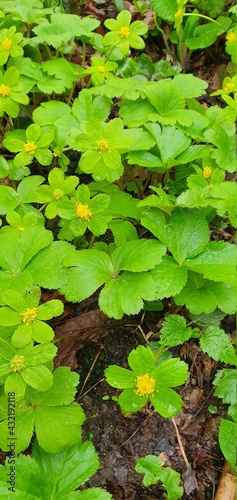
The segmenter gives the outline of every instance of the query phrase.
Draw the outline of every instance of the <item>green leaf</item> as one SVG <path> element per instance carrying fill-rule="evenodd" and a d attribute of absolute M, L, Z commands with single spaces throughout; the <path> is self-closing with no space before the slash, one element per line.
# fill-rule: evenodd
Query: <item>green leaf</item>
<path fill-rule="evenodd" d="M 190 315 L 191 319 L 196 325 L 205 327 L 206 328 L 211 325 L 215 326 L 219 328 L 220 324 L 223 319 L 225 315 L 226 314 L 222 312 L 217 309 L 217 310 L 212 313 L 208 314 L 202 314 L 196 315 L 192 314 Z"/>
<path fill-rule="evenodd" d="M 182 497 L 184 491 L 182 486 L 179 485 L 181 480 L 180 474 L 169 467 L 165 467 L 167 468 L 162 468 L 161 477 L 161 482 L 163 483 L 163 487 L 167 490 L 167 500 L 176 500 Z"/>
<path fill-rule="evenodd" d="M 139 459 L 136 464 L 135 469 L 136 472 L 144 475 L 143 479 L 143 483 L 146 487 L 156 483 L 160 480 L 160 476 L 162 469 L 162 465 L 161 460 L 156 456 L 152 455 L 148 455 L 144 458 L 139 458 Z"/>
<path fill-rule="evenodd" d="M 237 471 L 236 460 L 237 433 L 237 423 L 222 419 L 221 422 L 219 432 L 219 441 L 221 450 L 225 458 L 228 462 L 233 470 Z"/>
<path fill-rule="evenodd" d="M 159 211 L 155 209 L 145 212 L 145 218 L 141 219 L 142 224 L 166 245 L 176 261 L 181 265 L 187 258 L 192 258 L 199 254 L 205 247 L 209 240 L 209 231 L 208 224 L 203 214 L 198 209 L 175 208 L 173 211 L 168 223 Z"/>
<path fill-rule="evenodd" d="M 106 368 L 104 373 L 107 381 L 109 385 L 118 389 L 123 389 L 135 387 L 135 383 L 136 375 L 131 371 L 116 365 L 111 365 L 107 368 Z"/>
<path fill-rule="evenodd" d="M 6 381 L 5 382 L 5 388 L 4 386 L 6 397 L 11 392 L 15 392 L 15 400 L 18 401 L 24 398 L 26 387 L 26 383 L 20 373 L 10 373 L 7 377 Z"/>
<path fill-rule="evenodd" d="M 190 138 L 174 127 L 166 126 L 162 131 L 158 124 L 152 123 L 154 124 L 148 124 L 147 127 L 150 133 L 154 135 L 160 154 L 162 162 L 168 166 L 172 166 L 174 162 L 174 158 L 180 154 L 187 149 L 191 142 Z"/>
<path fill-rule="evenodd" d="M 211 158 L 215 159 L 218 167 L 229 172 L 235 172 L 237 164 L 236 153 L 236 141 L 234 135 L 230 136 L 224 128 L 219 125 L 215 125 L 214 127 L 208 129 L 204 134 L 204 135 L 207 140 L 215 145 L 217 149 L 213 149 L 211 153 Z"/>
<path fill-rule="evenodd" d="M 188 365 L 184 362 L 177 358 L 173 358 L 163 362 L 156 367 L 152 373 L 157 379 L 158 393 L 160 389 L 160 386 L 164 387 L 165 386 L 174 387 L 178 386 L 182 384 L 187 380 L 188 376 Z"/>
<path fill-rule="evenodd" d="M 174 83 L 179 87 L 182 92 L 185 99 L 187 98 L 191 98 L 198 97 L 206 93 L 206 88 L 207 90 L 208 85 L 205 81 L 199 78 L 198 78 L 191 74 L 179 74 L 181 75 L 176 75 L 173 80 Z"/>
<path fill-rule="evenodd" d="M 63 265 L 63 261 L 66 256 L 71 252 L 74 247 L 70 244 L 66 242 L 54 241 L 48 246 L 40 251 L 30 262 L 27 266 L 27 270 L 30 272 L 33 277 L 35 282 L 40 286 L 51 289 L 56 289 L 63 285 L 67 282 L 68 276 L 68 271 Z"/>
<path fill-rule="evenodd" d="M 43 248 L 49 245 L 52 240 L 52 233 L 44 228 L 43 227 L 35 226 L 27 227 L 24 231 L 20 231 L 14 228 L 6 226 L 0 230 L 0 265 L 5 269 L 9 269 L 15 273 L 18 272 L 24 268 L 32 258 L 35 255 Z"/>
<path fill-rule="evenodd" d="M 61 13 L 57 14 L 52 14 L 51 19 L 51 23 L 46 19 L 37 26 L 32 29 L 37 36 L 32 39 L 33 45 L 41 43 L 47 43 L 48 45 L 52 45 L 56 50 L 62 45 L 72 39 L 76 36 L 80 37 L 84 30 L 84 24 L 80 17 L 72 14 L 64 14 Z M 98 25 L 98 20 L 92 20 L 96 22 L 97 27 Z"/>
<path fill-rule="evenodd" d="M 209 326 L 206 330 L 203 336 L 200 340 L 200 345 L 203 351 L 207 353 L 210 357 L 217 361 L 221 361 L 227 364 L 237 365 L 237 357 L 235 353 L 235 350 L 228 336 L 225 331 L 214 326 Z"/>
<path fill-rule="evenodd" d="M 20 500 L 24 498 L 28 498 L 30 500 L 46 500 L 43 491 L 45 488 L 40 482 L 40 475 L 38 465 L 29 455 L 19 455 L 15 460 L 15 464 L 17 471 L 17 482 L 14 493 L 14 498 Z M 2 495 L 2 500 L 9 500 L 12 495 L 8 490 L 9 486 L 9 476 L 6 474 L 9 474 L 9 465 L 6 459 L 5 466 L 0 466 L 0 478 L 1 486 L 6 488 L 6 495 Z"/>
<path fill-rule="evenodd" d="M 20 203 L 29 203 L 36 202 L 38 201 L 38 197 L 36 193 L 36 191 L 39 185 L 44 181 L 44 177 L 43 176 L 33 175 L 22 180 L 18 186 L 17 191 L 18 198 Z"/>
<path fill-rule="evenodd" d="M 53 376 L 46 366 L 42 365 L 38 365 L 33 367 L 28 367 L 23 370 L 22 371 L 22 377 L 26 384 L 27 384 L 32 387 L 38 391 L 46 391 L 50 389 L 50 388 L 53 384 Z"/>
<path fill-rule="evenodd" d="M 169 21 L 174 21 L 174 15 L 177 10 L 177 1 L 175 0 L 149 0 L 149 2 L 156 15 L 162 19 Z"/>
<path fill-rule="evenodd" d="M 67 300 L 74 302 L 79 302 L 94 293 L 99 287 L 110 279 L 113 272 L 113 267 L 109 256 L 104 252 L 93 249 L 83 250 L 73 253 L 64 259 L 64 265 L 70 268 L 68 271 L 68 281 L 60 288 L 60 292 L 64 294 L 67 298 Z"/>
<path fill-rule="evenodd" d="M 51 164 L 53 159 L 53 155 L 51 151 L 49 149 L 43 148 L 38 148 L 40 149 L 36 149 L 35 156 L 39 163 L 44 166 L 47 166 Z"/>
<path fill-rule="evenodd" d="M 187 126 L 188 122 L 193 123 L 190 119 L 188 121 L 186 114 L 186 110 L 184 109 L 185 103 L 182 92 L 179 87 L 175 85 L 172 81 L 166 80 L 160 80 L 160 81 L 144 89 L 148 98 L 152 105 L 156 108 L 157 114 L 151 113 L 150 117 L 150 121 L 158 121 L 165 125 L 174 125 L 177 121 Z"/>
<path fill-rule="evenodd" d="M 213 282 L 214 281 L 205 280 L 199 275 L 192 274 L 189 278 L 189 281 L 180 293 L 174 297 L 177 305 L 181 305 L 185 304 L 192 314 L 199 314 L 203 313 L 208 314 L 214 311 L 217 307 L 228 314 L 233 314 L 236 309 L 236 293 L 235 289 L 226 284 Z"/>
<path fill-rule="evenodd" d="M 87 89 L 83 89 L 79 94 L 79 96 L 75 99 L 72 107 L 72 111 L 73 115 L 77 118 L 79 122 L 87 121 L 87 120 L 91 119 L 91 116 L 94 116 L 100 120 L 103 121 L 107 119 L 109 115 L 111 107 L 111 100 L 104 96 L 96 96 L 94 99 L 91 94 Z"/>
<path fill-rule="evenodd" d="M 114 238 L 114 241 L 117 247 L 121 246 L 128 241 L 138 239 L 137 231 L 136 230 L 134 226 L 131 222 L 118 219 L 113 219 L 108 225 L 108 226 L 112 233 Z"/>
<path fill-rule="evenodd" d="M 166 386 L 159 386 L 159 390 L 150 396 L 150 400 L 156 411 L 162 416 L 166 418 L 170 418 L 170 417 L 180 413 L 181 409 L 183 405 L 183 402 L 180 396 L 173 390 Z"/>
<path fill-rule="evenodd" d="M 26 289 L 27 291 L 33 288 L 33 281 L 32 277 L 28 271 L 24 270 L 19 274 L 15 276 L 13 276 L 11 271 L 0 271 L 0 305 L 5 305 L 4 300 L 3 302 L 2 296 L 6 291 L 12 288 L 17 291 L 21 293 L 25 293 Z"/>
<path fill-rule="evenodd" d="M 6 177 L 7 175 L 8 177 L 9 170 L 9 166 L 6 159 L 4 157 L 0 155 L 0 176 L 2 179 Z"/>
<path fill-rule="evenodd" d="M 226 216 L 226 212 L 228 214 L 231 224 L 236 228 L 236 197 L 237 193 L 236 184 L 237 183 L 224 181 L 219 184 L 215 185 L 209 189 L 209 204 L 214 207 L 217 211 L 218 215 L 222 216 Z"/>
<path fill-rule="evenodd" d="M 131 368 L 137 375 L 142 374 L 144 374 L 151 371 L 154 367 L 155 362 L 155 358 L 153 353 L 151 349 L 149 347 L 139 346 L 137 348 L 132 350 L 129 355 L 128 358 L 128 363 Z"/>
<path fill-rule="evenodd" d="M 130 127 L 138 127 L 146 123 L 151 113 L 155 113 L 156 109 L 152 105 L 152 104 L 147 101 L 143 99 L 137 99 L 134 101 L 124 100 L 120 105 L 119 117 L 120 115 L 123 120 L 124 124 Z"/>
<path fill-rule="evenodd" d="M 57 316 L 61 315 L 64 309 L 64 307 L 62 301 L 57 299 L 53 299 L 39 306 L 38 311 L 38 319 L 41 320 L 48 320 L 56 316 Z"/>
<path fill-rule="evenodd" d="M 213 383 L 216 387 L 214 395 L 220 398 L 222 398 L 223 402 L 228 404 L 235 405 L 237 401 L 237 389 L 236 370 L 232 369 L 223 369 L 218 372 L 215 378 Z"/>
<path fill-rule="evenodd" d="M 32 366 L 43 363 L 46 363 L 51 360 L 55 357 L 57 351 L 57 347 L 54 344 L 50 343 L 48 344 L 36 345 L 30 350 L 26 350 L 25 356 L 27 362 L 27 366 Z"/>
<path fill-rule="evenodd" d="M 124 217 L 128 217 L 138 219 L 140 218 L 140 209 L 138 208 L 138 204 L 137 200 L 127 193 L 120 191 L 111 191 L 110 202 L 108 208 L 108 212 L 113 214 L 113 217 L 117 217 L 121 216 Z"/>
<path fill-rule="evenodd" d="M 162 173 L 166 170 L 161 161 L 158 157 L 146 151 L 136 151 L 128 154 L 127 157 L 128 164 L 132 165 L 136 164 L 140 166 L 146 167 L 150 169 L 153 169 L 158 172 Z"/>
<path fill-rule="evenodd" d="M 157 292 L 156 297 L 160 299 L 173 296 L 179 293 L 183 288 L 187 281 L 188 274 L 187 273 L 187 269 L 184 267 L 180 267 L 178 264 L 171 256 L 165 255 L 162 259 L 161 263 L 157 266 L 151 271 L 151 275 L 157 286 Z"/>
<path fill-rule="evenodd" d="M 72 117 L 70 107 L 66 104 L 62 102 L 51 100 L 53 101 L 45 102 L 41 103 L 33 112 L 33 120 L 41 126 L 46 125 L 54 125 L 57 130 L 59 138 L 61 138 L 64 140 L 67 135 L 69 130 L 77 127 L 77 120 Z"/>
<path fill-rule="evenodd" d="M 147 396 L 140 396 L 136 394 L 134 389 L 130 388 L 123 390 L 118 399 L 118 403 L 122 410 L 126 413 L 133 413 L 138 411 L 145 406 L 145 405 L 147 401 Z"/>
<path fill-rule="evenodd" d="M 203 274 L 205 278 L 218 282 L 222 281 L 227 284 L 234 285 L 236 284 L 236 249 L 234 245 L 231 245 L 222 241 L 217 242 L 212 242 L 208 243 L 204 251 L 198 256 L 191 260 L 187 260 L 185 264 L 188 268 L 196 272 Z"/>
<path fill-rule="evenodd" d="M 108 281 L 100 294 L 99 303 L 101 310 L 109 317 L 113 317 L 116 319 L 121 319 L 124 314 L 136 314 L 143 308 L 143 300 L 154 300 L 155 292 L 156 288 L 151 276 L 147 273 L 140 273 L 135 274 L 131 272 L 126 271 L 115 279 Z"/>
<path fill-rule="evenodd" d="M 61 454 L 52 454 L 46 453 L 38 444 L 35 440 L 33 448 L 33 458 L 38 464 L 41 481 L 41 483 L 45 485 L 44 489 L 46 494 L 50 495 L 54 491 L 56 490 L 58 495 L 62 498 L 83 484 L 88 480 L 91 475 L 95 473 L 99 466 L 98 456 L 91 442 L 87 441 L 81 444 L 76 444 L 67 448 Z"/>
<path fill-rule="evenodd" d="M 178 500 L 182 496 L 183 492 L 183 488 L 179 484 L 181 479 L 180 474 L 175 471 L 169 467 L 163 468 L 161 461 L 157 456 L 153 455 L 148 455 L 144 458 L 140 458 L 137 462 L 135 468 L 136 472 L 144 474 L 143 481 L 143 485 L 148 486 L 155 484 L 160 480 L 167 491 L 167 500 Z"/>
<path fill-rule="evenodd" d="M 54 384 L 48 391 L 43 394 L 36 391 L 30 388 L 27 389 L 27 396 L 29 400 L 37 405 L 44 406 L 48 406 L 67 405 L 72 402 L 76 392 L 76 387 L 79 380 L 79 376 L 75 373 L 70 371 L 69 367 L 60 367 L 55 370 L 53 374 L 54 380 Z"/>
<path fill-rule="evenodd" d="M 16 446 L 15 450 L 16 454 L 17 454 L 26 449 L 29 445 L 32 436 L 34 425 L 34 412 L 32 408 L 26 406 L 25 401 L 18 401 L 16 410 L 17 428 L 17 439 L 15 442 Z M 0 446 L 3 451 L 9 451 L 9 447 L 7 446 L 9 443 L 9 436 L 8 421 L 6 417 L 5 420 L 0 421 Z M 1 400 L 0 402 L 0 408 L 1 406 Z M 7 402 L 7 398 L 5 398 Z"/>
<path fill-rule="evenodd" d="M 217 22 L 221 23 L 222 26 L 212 23 L 203 24 L 197 26 L 194 30 L 193 37 L 185 39 L 185 43 L 189 49 L 193 50 L 206 48 L 214 43 L 219 35 L 225 32 L 228 28 L 231 20 L 222 16 L 217 18 Z"/>
<path fill-rule="evenodd" d="M 5 326 L 10 326 L 19 324 L 21 322 L 21 318 L 18 312 L 17 312 L 6 306 L 7 307 L 4 307 L 0 308 L 0 325 Z"/>
<path fill-rule="evenodd" d="M 160 331 L 161 332 L 160 339 L 160 344 L 172 347 L 176 345 L 183 344 L 187 340 L 192 337 L 192 330 L 186 327 L 186 321 L 184 317 L 177 315 L 171 314 L 166 316 L 165 320 Z"/>
<path fill-rule="evenodd" d="M 1 215 L 5 215 L 6 213 L 11 211 L 15 209 L 19 204 L 19 203 L 16 191 L 12 188 L 8 186 L 2 185 L 0 185 L 0 213 Z"/>
<path fill-rule="evenodd" d="M 38 406 L 35 410 L 35 429 L 37 438 L 40 446 L 48 453 L 61 453 L 65 448 L 81 441 L 81 429 L 80 427 L 85 419 L 84 414 L 80 406 L 76 403 L 72 403 L 65 406 L 52 407 L 48 406 Z"/>
<path fill-rule="evenodd" d="M 165 253 L 166 247 L 157 241 L 155 240 L 149 240 L 144 239 L 140 240 L 135 240 L 126 242 L 125 244 L 115 250 L 111 255 L 111 259 L 116 273 L 121 270 L 124 270 L 136 272 L 147 271 L 151 269 L 161 262 L 161 258 Z M 149 259 L 147 259 L 147 255 L 149 255 Z"/>

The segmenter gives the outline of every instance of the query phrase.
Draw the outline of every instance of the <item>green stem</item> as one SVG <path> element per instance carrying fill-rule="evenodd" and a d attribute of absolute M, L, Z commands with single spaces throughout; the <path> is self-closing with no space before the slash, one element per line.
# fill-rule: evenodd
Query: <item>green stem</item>
<path fill-rule="evenodd" d="M 236 237 L 237 232 L 235 232 L 232 236 L 228 242 L 231 244 L 233 243 Z"/>
<path fill-rule="evenodd" d="M 138 191 L 138 198 L 141 199 L 143 198 L 139 183 L 130 170 L 127 163 L 125 161 L 124 168 L 125 166 L 125 171 L 130 181 L 132 181 L 136 184 Z"/>
<path fill-rule="evenodd" d="M 203 18 L 216 24 L 226 31 L 223 27 L 219 22 L 215 20 L 210 18 L 210 17 L 200 14 L 196 13 L 185 13 L 184 12 L 183 17 L 187 17 L 190 16 Z"/>
<path fill-rule="evenodd" d="M 157 22 L 156 16 L 154 13 L 154 22 L 157 29 L 162 35 L 163 39 L 167 52 L 171 55 L 174 60 L 176 60 L 176 56 L 171 50 L 168 44 L 167 39 L 165 33 L 160 27 Z"/>
<path fill-rule="evenodd" d="M 164 346 L 161 346 L 159 347 L 154 359 L 156 365 L 156 363 L 159 357 L 163 351 L 164 350 Z"/>
<path fill-rule="evenodd" d="M 86 45 L 84 42 L 82 45 L 82 67 L 85 71 L 86 54 Z M 83 89 L 85 85 L 85 82 L 84 75 L 81 80 L 81 85 Z"/>
<path fill-rule="evenodd" d="M 95 235 L 92 235 L 90 239 L 89 245 L 88 248 L 91 248 L 95 240 Z"/>
<path fill-rule="evenodd" d="M 51 51 L 46 43 L 45 45 L 44 43 L 44 46 L 48 55 L 50 60 L 54 59 L 53 58 Z"/>
<path fill-rule="evenodd" d="M 72 97 L 73 96 L 76 85 L 77 82 L 74 82 L 73 86 L 70 93 L 67 101 L 67 105 L 70 105 Z"/>
<path fill-rule="evenodd" d="M 38 209 L 41 213 L 43 210 L 44 210 L 47 205 L 47 203 L 43 205 Z"/>
<path fill-rule="evenodd" d="M 23 105 L 20 106 L 21 108 L 26 114 L 30 119 L 32 121 L 33 121 L 32 118 L 32 116 L 31 115 Z"/>

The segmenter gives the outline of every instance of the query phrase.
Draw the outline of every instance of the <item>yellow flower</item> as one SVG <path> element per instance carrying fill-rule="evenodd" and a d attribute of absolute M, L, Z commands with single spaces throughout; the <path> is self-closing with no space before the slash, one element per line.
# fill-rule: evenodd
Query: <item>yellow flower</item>
<path fill-rule="evenodd" d="M 234 83 L 230 82 L 228 83 L 226 83 L 225 87 L 222 89 L 227 93 L 228 93 L 232 92 L 235 87 Z"/>
<path fill-rule="evenodd" d="M 109 142 L 105 139 L 99 139 L 101 140 L 97 140 L 96 143 L 95 149 L 99 150 L 99 154 L 102 154 L 100 155 L 107 153 L 107 152 L 110 153 L 111 151 L 109 147 Z"/>
<path fill-rule="evenodd" d="M 97 69 L 100 73 L 104 73 L 105 71 L 105 67 L 101 65 L 100 64 L 97 68 Z"/>
<path fill-rule="evenodd" d="M 213 169 L 211 167 L 207 165 L 207 166 L 204 167 L 203 172 L 203 177 L 207 179 L 207 178 L 211 177 Z"/>
<path fill-rule="evenodd" d="M 150 376 L 148 373 L 144 375 L 138 375 L 136 381 L 136 385 L 137 389 L 135 392 L 137 395 L 142 396 L 146 395 L 147 396 L 152 393 L 154 392 L 156 382 L 154 378 L 150 377 Z"/>
<path fill-rule="evenodd" d="M 128 39 L 131 33 L 128 27 L 129 26 L 124 26 L 119 29 L 119 35 L 122 37 L 120 38 L 124 38 Z"/>
<path fill-rule="evenodd" d="M 9 50 L 10 49 L 12 45 L 12 41 L 10 39 L 6 38 L 2 41 L 2 45 L 5 50 Z"/>
<path fill-rule="evenodd" d="M 86 221 L 88 221 L 92 215 L 92 211 L 89 208 L 87 204 L 82 204 L 81 202 L 77 202 L 79 203 L 76 203 L 76 213 L 77 217 L 82 219 Z"/>
<path fill-rule="evenodd" d="M 232 33 L 227 34 L 226 38 L 227 40 L 228 41 L 233 43 L 237 41 L 237 39 L 235 33 L 231 32 Z"/>
<path fill-rule="evenodd" d="M 35 149 L 36 151 L 37 146 L 36 146 L 34 141 L 27 141 L 24 145 L 24 152 L 29 153 L 27 154 L 34 155 L 35 153 Z"/>
<path fill-rule="evenodd" d="M 182 9 L 177 9 L 179 10 L 175 13 L 174 17 L 177 19 L 181 19 L 183 14 L 183 13 Z"/>
<path fill-rule="evenodd" d="M 12 372 L 16 372 L 20 371 L 24 368 L 26 368 L 25 357 L 21 355 L 15 355 L 10 362 L 10 368 Z"/>
<path fill-rule="evenodd" d="M 0 95 L 3 97 L 9 96 L 10 94 L 10 87 L 3 84 L 1 84 L 0 87 Z"/>
<path fill-rule="evenodd" d="M 53 196 L 56 200 L 60 200 L 59 199 L 63 198 L 64 194 L 64 193 L 60 188 L 56 188 L 53 192 Z"/>
<path fill-rule="evenodd" d="M 55 147 L 53 151 L 53 156 L 55 157 L 59 157 L 60 155 L 60 151 L 58 147 Z"/>
<path fill-rule="evenodd" d="M 39 310 L 35 307 L 31 308 L 28 308 L 21 313 L 20 314 L 22 317 L 22 323 L 26 324 L 26 326 L 28 326 L 33 323 L 34 323 L 37 317 L 38 311 Z"/>

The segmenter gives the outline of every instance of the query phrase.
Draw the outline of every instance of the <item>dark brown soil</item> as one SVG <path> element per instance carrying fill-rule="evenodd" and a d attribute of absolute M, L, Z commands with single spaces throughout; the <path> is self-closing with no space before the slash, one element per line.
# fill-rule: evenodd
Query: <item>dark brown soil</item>
<path fill-rule="evenodd" d="M 138 458 L 151 454 L 158 456 L 166 466 L 170 466 L 181 474 L 185 492 L 182 500 L 204 500 L 213 499 L 219 477 L 223 464 L 223 458 L 218 445 L 218 429 L 221 417 L 225 417 L 225 407 L 220 405 L 220 400 L 214 397 L 212 383 L 218 365 L 205 355 L 193 341 L 185 344 L 179 353 L 177 349 L 174 355 L 179 356 L 189 364 L 190 378 L 184 387 L 178 390 L 184 401 L 183 411 L 175 419 L 189 464 L 189 472 L 186 468 L 172 420 L 161 417 L 149 405 L 129 418 L 123 416 L 117 404 L 110 398 L 120 393 L 108 385 L 103 376 L 104 369 L 110 364 L 116 364 L 128 368 L 127 359 L 129 352 L 140 344 L 146 344 L 139 328 L 135 326 L 136 321 L 134 318 L 126 322 L 122 321 L 113 324 L 108 335 L 97 344 L 91 342 L 77 353 L 78 368 L 81 378 L 78 400 L 84 409 L 87 419 L 84 425 L 84 439 L 91 439 L 99 455 L 100 463 L 100 470 L 86 483 L 85 487 L 94 486 L 101 486 L 111 493 L 115 500 L 146 500 L 167 498 L 160 484 L 146 488 L 142 484 L 142 477 L 133 470 Z M 208 410 L 209 405 L 215 405 L 219 408 L 214 416 Z M 102 400 L 105 395 L 110 396 L 109 400 Z M 148 326 L 152 325 L 148 313 Z M 83 383 L 90 374 L 86 384 Z M 148 328 L 144 323 L 143 328 Z M 130 322 L 133 326 L 127 326 Z"/>

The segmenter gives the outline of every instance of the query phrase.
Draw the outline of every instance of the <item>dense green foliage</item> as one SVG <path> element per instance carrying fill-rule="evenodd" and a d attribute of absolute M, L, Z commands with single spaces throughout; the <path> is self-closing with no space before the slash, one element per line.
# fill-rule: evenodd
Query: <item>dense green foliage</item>
<path fill-rule="evenodd" d="M 57 299 L 42 303 L 42 289 L 57 290 L 70 302 L 79 302 L 98 291 L 99 308 L 109 317 L 117 319 L 151 309 L 163 310 L 163 299 L 171 299 L 178 307 L 179 314 L 166 314 L 158 342 L 149 348 L 140 346 L 131 352 L 128 361 L 132 371 L 114 365 L 107 368 L 105 374 L 109 385 L 124 390 L 117 400 L 125 414 L 140 410 L 149 399 L 157 412 L 167 418 L 180 412 L 183 400 L 171 387 L 182 385 L 187 378 L 187 364 L 170 354 L 169 349 L 194 337 L 210 357 L 227 365 L 216 374 L 214 393 L 229 405 L 228 419 L 221 422 L 219 439 L 223 454 L 234 469 L 234 439 L 237 423 L 237 407 L 233 365 L 237 364 L 235 351 L 230 338 L 219 325 L 223 317 L 236 311 L 236 287 L 234 233 L 236 225 L 236 188 L 232 178 L 237 166 L 235 124 L 237 109 L 236 95 L 237 31 L 234 8 L 223 11 L 224 2 L 191 1 L 191 7 L 183 0 L 166 0 L 134 1 L 134 8 L 140 17 L 134 21 L 129 11 L 122 8 L 123 2 L 115 2 L 119 12 L 116 19 L 107 19 L 104 24 L 104 36 L 96 31 L 101 23 L 96 19 L 65 13 L 62 5 L 40 0 L 2 0 L 0 8 L 0 112 L 3 139 L 0 160 L 0 213 L 1 217 L 0 244 L 0 447 L 8 452 L 9 426 L 7 407 L 10 396 L 15 398 L 14 408 L 17 424 L 16 454 L 25 450 L 36 435 L 32 458 L 21 455 L 15 459 L 21 478 L 15 490 L 16 498 L 62 498 L 109 499 L 111 495 L 100 489 L 74 492 L 99 466 L 91 443 L 81 443 L 81 426 L 85 417 L 80 405 L 74 401 L 79 376 L 64 367 L 53 370 L 53 360 L 57 350 L 54 344 L 54 331 L 47 321 L 63 313 L 63 302 Z M 190 74 L 181 74 L 193 51 L 211 46 L 221 34 L 225 39 L 225 49 L 229 62 L 221 88 L 212 94 L 221 96 L 223 106 L 216 105 L 206 108 L 199 101 L 208 88 L 206 82 Z M 182 493 L 177 472 L 162 468 L 151 455 L 137 463 L 136 470 L 144 475 L 145 486 L 161 480 L 168 492 L 168 499 L 178 499 Z M 154 63 L 145 53 L 138 56 L 136 51 L 145 49 L 148 36 L 162 36 L 167 51 L 175 64 L 162 60 Z M 7 462 L 1 469 L 1 498 L 10 499 L 6 481 Z M 228 228 L 233 236 L 226 242 L 212 236 L 219 227 Z M 149 8 L 153 11 L 154 25 L 152 30 L 142 19 Z M 71 60 L 77 46 L 81 46 L 81 65 Z M 79 474 L 68 470 L 72 458 Z M 86 55 L 87 44 L 93 54 L 89 60 Z M 163 30 L 166 23 L 169 27 L 169 37 Z M 173 492 L 166 485 L 174 480 Z M 164 351 L 167 359 L 159 358 Z M 177 46 L 176 55 L 170 50 Z"/>

